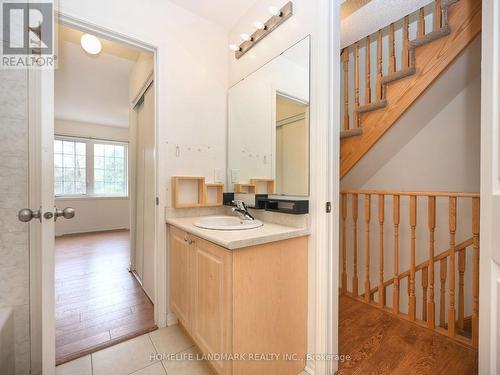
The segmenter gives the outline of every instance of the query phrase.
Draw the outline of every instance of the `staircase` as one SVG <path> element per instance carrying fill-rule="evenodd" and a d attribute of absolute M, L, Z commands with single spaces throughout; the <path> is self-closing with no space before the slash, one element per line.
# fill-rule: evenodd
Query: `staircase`
<path fill-rule="evenodd" d="M 357 163 L 451 64 L 481 31 L 481 0 L 437 0 L 430 5 L 343 49 L 342 53 L 343 71 L 341 78 L 343 82 L 341 95 L 342 99 L 341 118 L 342 125 L 340 159 L 341 177 L 345 176 Z M 360 85 L 361 69 L 364 73 L 364 85 Z M 376 65 L 372 63 L 371 56 L 376 54 Z M 426 29 L 432 23 L 432 31 L 426 33 Z M 362 105 L 360 99 L 365 99 Z"/>
<path fill-rule="evenodd" d="M 395 316 L 431 330 L 474 349 L 478 349 L 479 314 L 480 196 L 475 193 L 413 192 L 389 191 L 345 190 L 341 192 L 342 211 L 341 222 L 341 295 L 353 298 L 388 312 Z"/>

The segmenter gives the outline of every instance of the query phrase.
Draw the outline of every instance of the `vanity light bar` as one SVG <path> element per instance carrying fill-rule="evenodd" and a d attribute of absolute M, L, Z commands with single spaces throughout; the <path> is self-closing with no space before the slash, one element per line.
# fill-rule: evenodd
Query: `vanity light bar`
<path fill-rule="evenodd" d="M 293 15 L 293 3 L 291 0 L 280 9 L 278 14 L 273 16 L 264 23 L 264 28 L 256 30 L 250 37 L 250 40 L 245 41 L 239 45 L 239 49 L 235 51 L 235 58 L 239 59 L 259 42 L 263 39 L 279 26 L 283 23 Z"/>

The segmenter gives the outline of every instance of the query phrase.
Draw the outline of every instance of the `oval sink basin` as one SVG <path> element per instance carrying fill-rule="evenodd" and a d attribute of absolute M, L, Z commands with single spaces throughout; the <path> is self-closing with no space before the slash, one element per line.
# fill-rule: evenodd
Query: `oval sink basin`
<path fill-rule="evenodd" d="M 257 228 L 263 226 L 262 222 L 258 220 L 243 220 L 238 217 L 234 216 L 214 216 L 210 217 L 204 217 L 199 219 L 193 223 L 196 227 L 213 230 L 245 230 Z"/>

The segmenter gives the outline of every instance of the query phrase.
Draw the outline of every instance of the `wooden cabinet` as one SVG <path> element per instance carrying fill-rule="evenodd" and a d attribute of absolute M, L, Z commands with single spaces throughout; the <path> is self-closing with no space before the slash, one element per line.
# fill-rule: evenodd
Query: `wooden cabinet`
<path fill-rule="evenodd" d="M 307 340 L 307 237 L 301 237 L 235 250 L 228 250 L 170 225 L 170 254 L 171 308 L 203 354 L 247 356 L 245 361 L 234 361 L 214 360 L 209 363 L 219 375 L 249 375 L 272 374 L 281 375 L 298 374 L 304 369 Z M 280 354 L 280 360 L 252 360 L 251 355 Z"/>
<path fill-rule="evenodd" d="M 231 353 L 231 314 L 232 298 L 231 294 L 232 278 L 232 255 L 230 251 L 195 237 L 193 244 L 193 266 L 192 271 L 193 285 L 191 290 L 192 294 L 192 315 L 191 335 L 203 353 Z M 212 361 L 213 366 L 219 374 L 230 374 L 228 364 L 221 361 Z"/>
<path fill-rule="evenodd" d="M 191 262 L 191 251 L 190 246 L 187 241 L 187 234 L 184 232 L 174 227 L 171 227 L 170 234 L 170 286 L 170 301 L 171 307 L 184 327 L 189 330 L 191 326 L 191 316 L 190 312 L 191 308 L 190 293 L 191 285 L 190 272 Z"/>

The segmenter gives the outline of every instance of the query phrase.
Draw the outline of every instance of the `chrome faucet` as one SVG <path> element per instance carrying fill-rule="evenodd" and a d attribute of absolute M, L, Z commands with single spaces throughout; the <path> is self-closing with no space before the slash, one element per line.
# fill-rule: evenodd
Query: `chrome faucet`
<path fill-rule="evenodd" d="M 249 212 L 246 205 L 243 201 L 239 200 L 234 200 L 233 203 L 237 206 L 232 208 L 232 211 L 238 213 L 239 216 L 244 220 L 248 220 L 252 221 L 255 220 L 254 218 Z"/>

